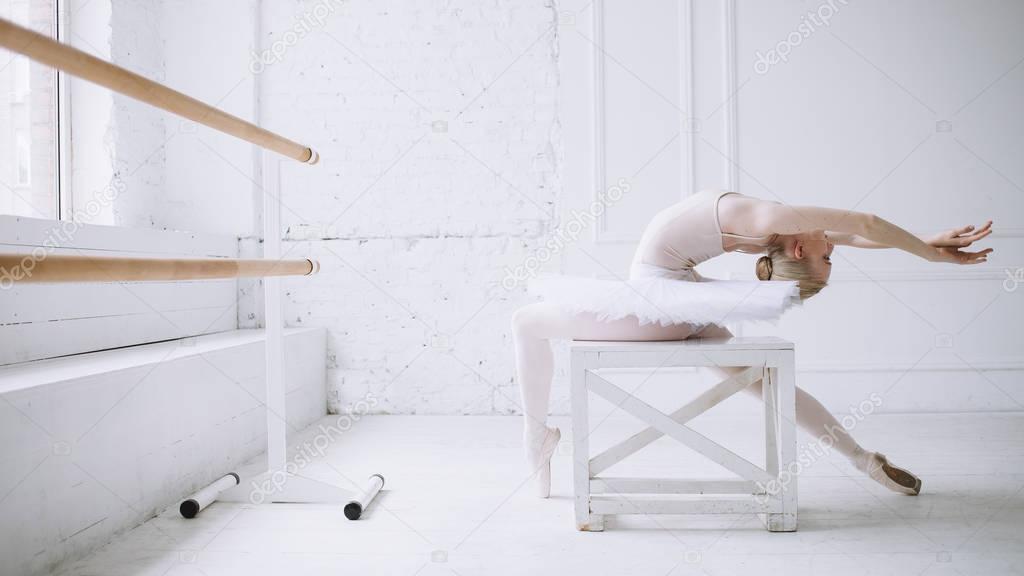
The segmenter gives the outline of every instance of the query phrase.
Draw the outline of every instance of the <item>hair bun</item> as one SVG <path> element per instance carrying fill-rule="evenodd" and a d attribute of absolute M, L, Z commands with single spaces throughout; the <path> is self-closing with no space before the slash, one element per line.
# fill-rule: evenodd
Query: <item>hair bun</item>
<path fill-rule="evenodd" d="M 773 264 L 772 259 L 768 256 L 761 256 L 756 263 L 756 275 L 759 280 L 765 281 L 771 279 L 773 271 Z"/>

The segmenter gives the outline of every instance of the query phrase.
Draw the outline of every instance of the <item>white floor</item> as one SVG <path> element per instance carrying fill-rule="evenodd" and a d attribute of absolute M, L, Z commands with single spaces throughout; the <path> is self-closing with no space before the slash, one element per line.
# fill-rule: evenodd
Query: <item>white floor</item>
<path fill-rule="evenodd" d="M 1024 414 L 946 415 L 874 415 L 855 430 L 865 446 L 884 449 L 892 460 L 924 478 L 924 491 L 918 498 L 894 495 L 860 477 L 836 456 L 818 461 L 800 476 L 800 531 L 787 534 L 765 532 L 755 517 L 632 516 L 610 519 L 605 533 L 577 533 L 572 520 L 567 421 L 555 419 L 565 432 L 554 470 L 556 487 L 550 500 L 532 498 L 519 454 L 519 419 L 510 417 L 367 416 L 328 448 L 326 457 L 305 468 L 305 473 L 348 486 L 372 472 L 383 472 L 388 482 L 374 507 L 359 522 L 346 521 L 339 507 L 316 505 L 266 505 L 214 504 L 193 521 L 180 518 L 174 507 L 62 572 L 75 575 L 206 574 L 382 574 L 411 575 L 589 574 L 714 575 L 737 574 L 813 574 L 990 575 L 1024 573 Z M 615 473 L 714 475 L 715 471 L 667 441 L 660 441 Z M 704 423 L 706 434 L 730 434 L 734 451 L 753 454 L 757 440 L 742 435 L 734 422 Z M 593 443 L 600 446 L 632 427 L 626 419 L 612 418 L 596 426 Z"/>

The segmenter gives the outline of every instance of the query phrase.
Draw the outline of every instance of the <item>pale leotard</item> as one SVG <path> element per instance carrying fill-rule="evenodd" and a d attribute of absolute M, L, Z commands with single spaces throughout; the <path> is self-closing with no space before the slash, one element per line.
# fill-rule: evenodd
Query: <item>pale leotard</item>
<path fill-rule="evenodd" d="M 738 193 L 719 190 L 703 190 L 657 213 L 646 227 L 633 258 L 630 271 L 631 279 L 653 272 L 645 269 L 652 265 L 670 271 L 675 278 L 698 281 L 702 278 L 693 269 L 699 264 L 728 251 L 734 251 L 754 254 L 763 253 L 776 236 L 752 237 L 722 232 L 717 206 L 724 195 Z"/>

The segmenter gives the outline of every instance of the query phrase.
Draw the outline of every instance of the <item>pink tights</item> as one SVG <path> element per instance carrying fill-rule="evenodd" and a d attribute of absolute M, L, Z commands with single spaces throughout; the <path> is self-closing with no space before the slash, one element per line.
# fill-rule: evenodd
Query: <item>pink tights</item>
<path fill-rule="evenodd" d="M 516 311 L 513 318 L 513 330 L 516 365 L 524 412 L 524 432 L 528 453 L 544 436 L 554 366 L 550 340 L 561 339 L 627 341 L 648 341 L 679 340 L 694 337 L 728 337 L 732 334 L 726 329 L 716 326 L 710 326 L 696 332 L 690 325 L 663 326 L 655 324 L 641 325 L 635 317 L 606 322 L 597 320 L 593 314 L 572 315 L 552 304 L 542 302 L 525 306 Z M 866 453 L 822 404 L 798 387 L 796 393 L 796 412 L 798 425 L 816 437 L 831 434 L 834 438 L 833 447 L 855 464 L 866 457 Z M 761 399 L 761 383 L 757 382 L 745 390 Z M 725 377 L 737 368 L 714 368 Z"/>

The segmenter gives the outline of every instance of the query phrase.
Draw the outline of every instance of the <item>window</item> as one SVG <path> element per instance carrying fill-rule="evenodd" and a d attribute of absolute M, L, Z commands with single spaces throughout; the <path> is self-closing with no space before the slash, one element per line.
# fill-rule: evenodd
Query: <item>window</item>
<path fill-rule="evenodd" d="M 52 69 L 3 50 L 0 54 L 0 214 L 9 214 L 36 218 L 57 219 L 60 213 L 60 191 L 58 165 L 60 134 L 58 123 L 58 73 Z M 55 37 L 58 26 L 57 0 L 0 0 L 0 16 L 37 31 Z"/>

